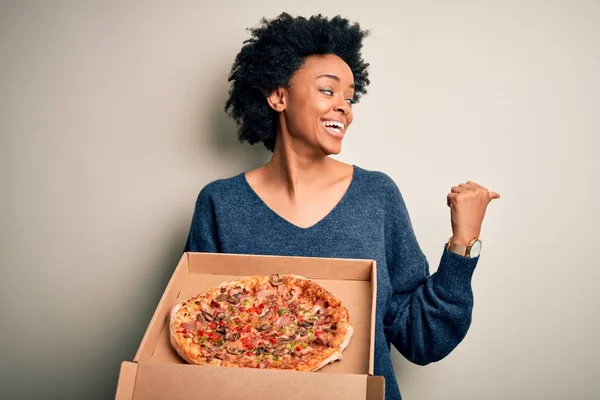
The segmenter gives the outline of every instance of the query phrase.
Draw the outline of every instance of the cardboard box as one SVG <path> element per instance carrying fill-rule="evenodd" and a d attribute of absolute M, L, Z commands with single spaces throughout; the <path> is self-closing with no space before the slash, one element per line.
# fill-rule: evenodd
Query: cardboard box
<path fill-rule="evenodd" d="M 376 307 L 376 266 L 374 261 L 337 259 L 197 253 L 184 253 L 158 305 L 133 361 L 122 363 L 116 396 L 116 400 L 200 399 L 227 400 L 239 399 L 250 400 L 257 399 L 264 400 L 289 398 L 294 400 L 309 399 L 380 400 L 384 398 L 384 378 L 372 376 L 374 359 L 374 328 Z M 316 372 L 280 371 L 273 370 L 189 365 L 180 358 L 170 344 L 168 333 L 168 317 L 171 309 L 176 303 L 229 280 L 251 275 L 267 275 L 273 273 L 302 275 L 317 282 L 341 300 L 349 310 L 351 321 L 355 331 L 352 340 L 343 354 L 343 360 L 331 364 Z"/>

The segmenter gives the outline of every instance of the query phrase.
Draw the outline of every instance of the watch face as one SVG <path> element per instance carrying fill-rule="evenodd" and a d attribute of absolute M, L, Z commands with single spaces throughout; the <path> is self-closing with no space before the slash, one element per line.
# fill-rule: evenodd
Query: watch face
<path fill-rule="evenodd" d="M 481 241 L 478 240 L 474 242 L 471 248 L 470 255 L 470 257 L 478 257 L 480 254 L 482 245 Z"/>

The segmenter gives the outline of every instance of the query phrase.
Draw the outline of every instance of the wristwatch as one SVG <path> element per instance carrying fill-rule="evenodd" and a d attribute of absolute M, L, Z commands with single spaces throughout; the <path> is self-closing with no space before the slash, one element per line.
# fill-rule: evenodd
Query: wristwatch
<path fill-rule="evenodd" d="M 482 246 L 482 242 L 478 238 L 474 238 L 467 246 L 461 245 L 455 244 L 457 243 L 452 242 L 452 238 L 450 238 L 447 246 L 448 250 L 459 255 L 469 258 L 474 258 L 479 256 L 481 251 Z"/>

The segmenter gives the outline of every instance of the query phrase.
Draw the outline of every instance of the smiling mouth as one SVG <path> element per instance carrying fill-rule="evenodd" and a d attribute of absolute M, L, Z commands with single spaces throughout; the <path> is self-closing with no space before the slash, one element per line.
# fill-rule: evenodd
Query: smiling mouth
<path fill-rule="evenodd" d="M 340 122 L 336 121 L 333 121 L 328 120 L 324 121 L 321 121 L 321 123 L 327 131 L 334 135 L 338 137 L 343 136 L 344 130 L 344 124 Z"/>

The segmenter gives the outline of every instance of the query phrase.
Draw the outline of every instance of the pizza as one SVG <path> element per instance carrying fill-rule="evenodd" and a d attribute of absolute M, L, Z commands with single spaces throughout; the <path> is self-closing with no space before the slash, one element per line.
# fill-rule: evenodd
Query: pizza
<path fill-rule="evenodd" d="M 181 358 L 190 364 L 303 371 L 316 371 L 330 363 L 342 359 L 342 353 L 349 344 L 353 333 L 348 311 L 341 301 L 317 283 L 301 276 L 273 274 L 269 276 L 251 276 L 224 283 L 205 292 L 177 304 L 172 308 L 169 321 L 170 342 Z"/>

